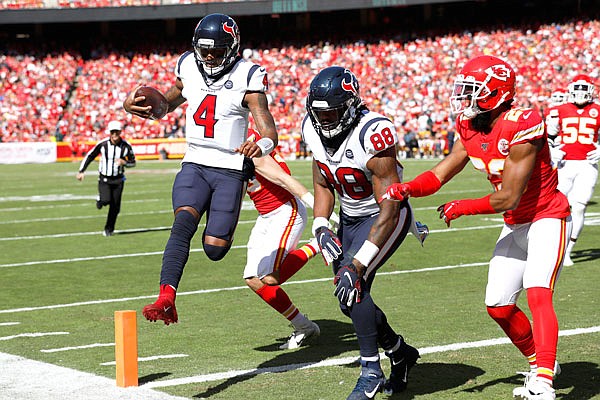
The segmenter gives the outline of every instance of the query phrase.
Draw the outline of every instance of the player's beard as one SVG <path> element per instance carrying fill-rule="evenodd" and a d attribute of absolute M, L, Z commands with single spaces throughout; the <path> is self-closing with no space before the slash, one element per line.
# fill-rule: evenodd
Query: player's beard
<path fill-rule="evenodd" d="M 471 120 L 471 124 L 473 128 L 477 131 L 482 132 L 488 134 L 491 130 L 491 114 L 493 113 L 489 112 L 484 112 L 477 115 Z"/>

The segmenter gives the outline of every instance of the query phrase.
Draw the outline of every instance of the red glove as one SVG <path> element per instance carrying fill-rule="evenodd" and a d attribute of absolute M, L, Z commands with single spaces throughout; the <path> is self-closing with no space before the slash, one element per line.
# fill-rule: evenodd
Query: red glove
<path fill-rule="evenodd" d="M 491 194 L 482 198 L 476 199 L 471 199 L 455 200 L 439 206 L 437 210 L 440 212 L 440 218 L 443 219 L 447 226 L 449 227 L 451 221 L 458 218 L 463 215 L 490 214 L 498 212 L 492 208 L 490 201 Z"/>
<path fill-rule="evenodd" d="M 386 199 L 401 201 L 410 196 L 415 197 L 422 197 L 430 195 L 438 191 L 442 187 L 441 182 L 432 171 L 427 171 L 415 177 L 416 178 L 411 181 L 404 183 L 396 183 L 391 185 L 387 188 L 386 192 L 379 200 L 379 202 Z"/>

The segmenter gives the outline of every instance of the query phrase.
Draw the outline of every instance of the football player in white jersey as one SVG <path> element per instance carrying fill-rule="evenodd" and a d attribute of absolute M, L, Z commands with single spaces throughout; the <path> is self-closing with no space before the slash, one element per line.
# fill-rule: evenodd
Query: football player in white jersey
<path fill-rule="evenodd" d="M 302 135 L 313 153 L 314 213 L 313 231 L 325 260 L 333 266 L 335 293 L 343 313 L 352 319 L 360 350 L 361 375 L 348 399 L 370 399 L 385 388 L 386 393 L 400 392 L 406 388 L 406 375 L 419 357 L 419 351 L 411 346 L 389 325 L 385 313 L 375 304 L 370 291 L 376 272 L 400 245 L 406 236 L 415 226 L 409 202 L 385 202 L 378 204 L 377 200 L 391 183 L 400 181 L 402 169 L 396 158 L 395 148 L 397 141 L 396 131 L 391 121 L 383 115 L 369 111 L 360 98 L 358 80 L 350 70 L 336 65 L 321 70 L 311 82 L 306 105 L 308 113 L 302 124 Z M 339 230 L 335 233 L 329 228 L 328 219 L 333 212 L 336 191 L 341 206 Z M 392 363 L 390 379 L 386 382 L 380 363 L 378 345 L 384 349 Z"/>
<path fill-rule="evenodd" d="M 175 217 L 169 239 L 164 250 L 160 280 L 160 291 L 157 301 L 144 307 L 143 314 L 150 321 L 162 320 L 167 325 L 178 321 L 175 305 L 175 296 L 189 253 L 191 240 L 197 229 L 200 218 L 206 213 L 207 218 L 202 240 L 205 253 L 211 260 L 217 261 L 225 256 L 231 245 L 247 183 L 253 172 L 252 158 L 267 156 L 277 144 L 277 133 L 273 118 L 269 110 L 266 95 L 268 84 L 265 68 L 245 60 L 239 55 L 240 39 L 238 26 L 231 17 L 221 14 L 211 14 L 204 17 L 195 28 L 192 44 L 193 50 L 181 54 L 175 68 L 176 82 L 165 94 L 169 104 L 169 113 L 187 101 L 186 120 L 187 150 L 173 185 L 172 200 Z M 124 110 L 144 118 L 150 118 L 151 106 L 142 106 L 143 97 L 134 97 L 135 89 L 124 102 Z M 261 136 L 257 142 L 246 141 L 250 112 Z"/>

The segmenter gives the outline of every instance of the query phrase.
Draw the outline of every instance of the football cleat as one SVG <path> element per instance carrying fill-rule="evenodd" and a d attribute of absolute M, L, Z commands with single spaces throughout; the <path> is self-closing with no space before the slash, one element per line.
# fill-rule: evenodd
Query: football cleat
<path fill-rule="evenodd" d="M 408 373 L 420 357 L 419 351 L 415 348 L 409 345 L 404 342 L 398 350 L 392 353 L 386 353 L 391 362 L 391 372 L 389 378 L 386 383 L 384 389 L 384 393 L 388 395 L 401 392 L 405 390 L 407 386 Z"/>
<path fill-rule="evenodd" d="M 162 320 L 167 325 L 178 322 L 178 317 L 175 305 L 175 291 L 170 285 L 162 285 L 158 299 L 154 303 L 147 305 L 143 308 L 142 313 L 147 320 L 154 322 L 158 320 Z"/>
<path fill-rule="evenodd" d="M 555 390 L 550 385 L 539 379 L 535 375 L 526 380 L 525 385 L 514 389 L 513 392 L 513 399 L 530 400 L 556 400 Z"/>
<path fill-rule="evenodd" d="M 105 229 L 103 232 L 103 236 L 106 237 L 114 236 L 113 235 L 114 233 L 115 232 L 108 229 Z"/>
<path fill-rule="evenodd" d="M 286 342 L 278 348 L 282 350 L 292 349 L 296 349 L 300 347 L 306 340 L 312 337 L 318 337 L 320 334 L 320 329 L 318 325 L 310 320 L 310 325 L 304 328 L 294 330 Z"/>
<path fill-rule="evenodd" d="M 354 389 L 347 398 L 347 400 L 366 400 L 373 399 L 377 393 L 382 391 L 385 384 L 385 376 L 381 370 L 362 367 L 361 370 L 361 374 Z"/>

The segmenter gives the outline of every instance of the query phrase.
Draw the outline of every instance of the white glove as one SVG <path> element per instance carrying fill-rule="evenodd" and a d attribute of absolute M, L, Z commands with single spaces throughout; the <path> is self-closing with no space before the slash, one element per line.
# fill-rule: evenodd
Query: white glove
<path fill-rule="evenodd" d="M 550 153 L 552 166 L 553 168 L 557 168 L 564 157 L 566 153 L 560 149 L 565 145 L 563 144 L 559 144 L 561 145 L 555 146 L 550 145 Z"/>
<path fill-rule="evenodd" d="M 587 159 L 590 164 L 597 164 L 600 159 L 600 147 L 598 143 L 594 143 L 595 147 L 595 149 L 588 152 L 586 156 Z"/>

